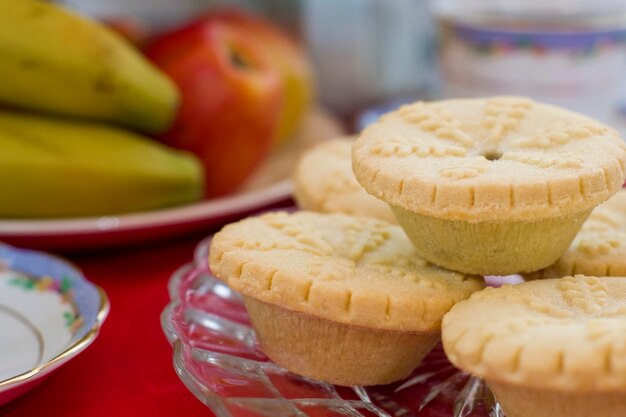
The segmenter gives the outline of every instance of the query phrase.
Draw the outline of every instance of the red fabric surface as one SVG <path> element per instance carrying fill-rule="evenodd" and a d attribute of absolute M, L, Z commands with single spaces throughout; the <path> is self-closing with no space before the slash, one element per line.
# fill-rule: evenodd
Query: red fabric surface
<path fill-rule="evenodd" d="M 160 313 L 169 301 L 166 282 L 175 269 L 191 260 L 194 247 L 200 238 L 190 239 L 149 247 L 113 252 L 66 257 L 80 266 L 89 280 L 104 288 L 110 300 L 111 310 L 99 336 L 90 347 L 55 372 L 37 387 L 12 402 L 0 407 L 2 417 L 71 416 L 110 417 L 141 416 L 162 417 L 179 416 L 192 417 L 197 416 L 212 417 L 210 410 L 192 395 L 177 377 L 172 365 L 172 350 L 161 330 Z"/>

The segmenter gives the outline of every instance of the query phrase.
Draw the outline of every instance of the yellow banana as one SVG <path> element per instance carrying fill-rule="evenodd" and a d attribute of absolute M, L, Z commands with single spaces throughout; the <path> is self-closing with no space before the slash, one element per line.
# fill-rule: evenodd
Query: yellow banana
<path fill-rule="evenodd" d="M 120 36 L 102 25 L 51 3 L 38 0 L 0 0 L 0 102 L 22 108 L 120 123 L 150 133 L 159 133 L 168 128 L 175 114 L 178 104 L 178 91 L 172 82 Z"/>
<path fill-rule="evenodd" d="M 149 139 L 121 129 L 100 124 L 73 121 L 0 111 L 0 218 L 26 218 L 100 215 L 153 209 L 190 202 L 200 198 L 203 191 L 201 163 L 189 153 L 173 150 Z"/>

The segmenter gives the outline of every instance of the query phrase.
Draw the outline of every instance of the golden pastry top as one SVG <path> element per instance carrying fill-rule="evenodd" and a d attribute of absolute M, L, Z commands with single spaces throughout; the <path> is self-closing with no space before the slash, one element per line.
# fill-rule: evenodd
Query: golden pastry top
<path fill-rule="evenodd" d="M 559 279 L 539 280 L 513 286 L 508 285 L 500 288 L 488 288 L 473 295 L 467 300 L 457 304 L 444 318 L 442 338 L 445 351 L 452 363 L 462 369 L 491 381 L 541 389 L 552 389 L 578 391 L 626 391 L 626 277 L 593 277 L 578 275 Z"/>
<path fill-rule="evenodd" d="M 550 105 L 542 104 L 521 97 L 493 97 L 484 99 L 462 99 L 414 103 L 382 116 L 378 122 L 365 129 L 353 146 L 353 169 L 357 179 L 368 192 L 392 205 L 422 214 L 444 219 L 473 221 L 536 220 L 582 211 L 603 202 L 621 188 L 626 174 L 626 146 L 614 130 L 588 117 Z"/>
<path fill-rule="evenodd" d="M 293 175 L 294 189 L 294 196 L 299 206 L 306 210 L 330 213 L 336 212 L 373 217 L 393 223 L 397 222 L 388 205 L 384 202 L 367 193 L 355 179 L 351 166 L 351 148 L 354 138 L 339 138 L 322 143 L 306 151 L 299 160 Z"/>
<path fill-rule="evenodd" d="M 406 331 L 439 331 L 443 315 L 456 303 L 484 286 L 482 278 L 451 271 L 432 265 L 418 256 L 400 227 L 372 218 L 351 216 L 343 214 L 322 214 L 302 211 L 294 213 L 278 212 L 250 218 L 228 225 L 215 235 L 211 244 L 209 261 L 212 272 L 235 290 L 247 296 L 292 310 L 343 323 L 379 329 Z"/>

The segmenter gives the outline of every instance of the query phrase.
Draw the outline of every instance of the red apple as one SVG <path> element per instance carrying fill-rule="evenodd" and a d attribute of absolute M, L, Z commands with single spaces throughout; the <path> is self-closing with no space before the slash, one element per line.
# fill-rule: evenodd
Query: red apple
<path fill-rule="evenodd" d="M 275 145 L 279 146 L 293 138 L 300 123 L 313 102 L 314 88 L 312 64 L 300 45 L 285 32 L 268 21 L 252 15 L 234 10 L 213 11 L 197 21 L 197 25 L 201 26 L 206 22 L 217 20 L 223 23 L 238 27 L 246 28 L 248 33 L 259 42 L 263 53 L 267 54 L 271 62 L 279 72 L 282 80 L 284 97 L 283 104 L 280 115 L 278 128 L 274 139 Z"/>
<path fill-rule="evenodd" d="M 237 188 L 245 179 L 263 160 L 271 148 L 277 129 L 283 97 L 281 75 L 262 51 L 264 46 L 250 34 L 246 27 L 224 23 L 218 19 L 212 19 L 199 26 L 193 24 L 163 35 L 153 41 L 146 49 L 146 55 L 173 79 L 181 91 L 182 101 L 180 109 L 171 129 L 161 137 L 164 142 L 175 147 L 188 150 L 199 156 L 204 163 L 206 175 L 206 196 L 211 197 L 227 194 Z"/>
<path fill-rule="evenodd" d="M 159 51 L 154 51 L 151 47 L 151 52 L 160 55 L 168 55 L 192 45 L 205 36 L 205 31 L 216 25 L 235 29 L 243 36 L 247 36 L 252 44 L 256 44 L 256 52 L 264 55 L 266 60 L 277 72 L 280 76 L 283 89 L 283 97 L 277 129 L 274 138 L 274 145 L 279 146 L 293 138 L 304 116 L 310 108 L 314 97 L 314 86 L 312 66 L 308 57 L 299 44 L 292 39 L 288 34 L 268 21 L 256 16 L 237 10 L 221 9 L 214 9 L 177 31 L 175 36 L 167 36 L 167 40 L 161 39 Z"/>

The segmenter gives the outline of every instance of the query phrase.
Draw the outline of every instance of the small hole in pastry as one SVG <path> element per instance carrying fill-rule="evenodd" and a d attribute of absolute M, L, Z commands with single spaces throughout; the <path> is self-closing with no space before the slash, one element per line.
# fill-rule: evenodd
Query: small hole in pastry
<path fill-rule="evenodd" d="M 503 155 L 501 152 L 494 150 L 489 150 L 491 151 L 486 151 L 482 154 L 487 160 L 491 161 L 495 161 L 500 159 Z"/>

